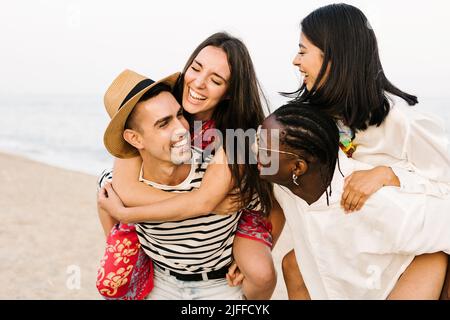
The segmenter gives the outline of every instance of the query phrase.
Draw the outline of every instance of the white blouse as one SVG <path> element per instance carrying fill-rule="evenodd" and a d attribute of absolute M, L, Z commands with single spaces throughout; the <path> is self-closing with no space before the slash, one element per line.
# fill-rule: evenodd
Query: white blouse
<path fill-rule="evenodd" d="M 450 195 L 437 197 L 430 195 L 409 193 L 396 187 L 384 187 L 370 197 L 360 211 L 346 215 L 340 205 L 344 178 L 336 168 L 331 186 L 332 190 L 328 207 L 325 194 L 311 206 L 282 186 L 275 185 L 275 194 L 284 211 L 288 227 L 291 229 L 297 261 L 307 288 L 312 299 L 386 299 L 400 277 L 416 255 L 440 251 L 450 254 Z M 339 159 L 341 170 L 346 177 L 355 170 L 365 170 L 372 167 L 352 159 L 348 159 L 341 151 Z"/>
<path fill-rule="evenodd" d="M 343 178 L 336 174 L 332 182 L 333 194 L 327 207 L 325 195 L 311 206 L 284 188 L 275 185 L 275 194 L 284 211 L 287 223 L 291 230 L 298 264 L 312 299 L 385 299 L 402 273 L 416 255 L 428 252 L 445 251 L 450 254 L 450 154 L 449 143 L 443 124 L 433 116 L 421 113 L 409 106 L 401 98 L 390 96 L 393 105 L 384 122 L 379 127 L 371 126 L 367 130 L 356 133 L 354 142 L 357 146 L 351 160 L 340 151 L 340 166 L 346 176 L 355 170 L 362 170 L 381 165 L 390 166 L 400 180 L 401 188 L 385 187 L 369 198 L 361 210 L 346 216 L 340 206 L 340 199 L 343 189 Z"/>
<path fill-rule="evenodd" d="M 356 133 L 354 143 L 357 147 L 353 155 L 353 159 L 375 166 L 383 165 L 391 167 L 401 182 L 401 190 L 409 192 L 430 194 L 438 196 L 450 194 L 450 148 L 445 128 L 441 121 L 432 115 L 418 112 L 414 106 L 408 106 L 404 100 L 398 97 L 389 95 L 393 105 L 387 117 L 379 127 L 371 126 L 366 130 Z"/>

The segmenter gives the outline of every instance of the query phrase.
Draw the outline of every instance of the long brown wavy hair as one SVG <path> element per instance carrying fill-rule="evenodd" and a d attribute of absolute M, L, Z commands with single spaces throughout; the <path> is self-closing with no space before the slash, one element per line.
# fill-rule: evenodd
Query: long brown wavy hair
<path fill-rule="evenodd" d="M 245 130 L 252 129 L 256 130 L 265 118 L 263 103 L 267 106 L 267 101 L 260 87 L 249 52 L 242 41 L 224 32 L 220 32 L 212 35 L 206 39 L 193 51 L 184 68 L 174 92 L 177 99 L 181 102 L 184 80 L 184 75 L 202 49 L 208 46 L 213 46 L 221 49 L 226 53 L 231 73 L 228 90 L 226 94 L 227 98 L 219 103 L 214 110 L 212 117 L 215 123 L 215 127 L 223 134 L 225 150 L 233 150 L 233 152 L 227 152 L 228 161 L 237 188 L 239 188 L 242 205 L 247 206 L 257 194 L 265 214 L 269 213 L 272 207 L 273 187 L 270 183 L 260 179 L 259 172 L 256 164 L 251 164 L 250 143 L 247 139 L 243 141 L 230 141 L 226 137 L 226 130 L 231 129 L 235 130 L 240 129 Z M 192 115 L 186 114 L 188 121 L 192 124 Z"/>

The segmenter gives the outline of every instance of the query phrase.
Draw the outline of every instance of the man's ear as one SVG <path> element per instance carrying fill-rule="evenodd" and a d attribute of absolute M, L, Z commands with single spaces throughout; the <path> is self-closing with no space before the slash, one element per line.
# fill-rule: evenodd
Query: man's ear
<path fill-rule="evenodd" d="M 143 149 L 144 147 L 142 143 L 142 137 L 140 133 L 134 130 L 130 129 L 125 129 L 123 133 L 123 137 L 128 143 L 134 147 L 139 150 Z"/>
<path fill-rule="evenodd" d="M 308 170 L 308 164 L 305 160 L 301 159 L 297 159 L 295 162 L 295 167 L 293 171 L 294 174 L 299 177 L 305 174 Z"/>

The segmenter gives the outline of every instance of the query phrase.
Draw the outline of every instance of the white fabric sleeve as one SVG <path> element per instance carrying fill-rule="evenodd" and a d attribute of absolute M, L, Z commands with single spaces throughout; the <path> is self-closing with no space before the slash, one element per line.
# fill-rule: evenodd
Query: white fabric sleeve
<path fill-rule="evenodd" d="M 400 181 L 400 191 L 408 193 L 424 194 L 439 197 L 443 197 L 450 194 L 450 187 L 448 183 L 439 182 L 428 179 L 419 175 L 414 171 L 392 166 L 391 168 Z"/>
<path fill-rule="evenodd" d="M 415 113 L 406 129 L 406 137 L 404 141 L 402 152 L 410 164 L 410 168 L 390 166 L 399 179 L 401 184 L 401 190 L 405 192 L 418 193 L 423 193 L 436 196 L 442 196 L 450 193 L 450 154 L 449 141 L 443 125 L 429 115 L 420 113 Z"/>
<path fill-rule="evenodd" d="M 449 230 L 450 226 L 450 198 L 442 199 L 430 196 L 420 195 L 409 197 L 409 201 L 402 206 L 403 208 L 398 207 L 399 212 L 403 210 L 403 220 L 397 221 L 397 231 L 393 253 L 402 254 L 409 254 L 420 255 L 426 253 L 433 253 L 442 251 L 450 255 L 450 234 Z M 425 205 L 421 206 L 415 206 L 414 203 L 420 202 L 425 199 Z M 417 210 L 410 210 L 413 208 Z"/>

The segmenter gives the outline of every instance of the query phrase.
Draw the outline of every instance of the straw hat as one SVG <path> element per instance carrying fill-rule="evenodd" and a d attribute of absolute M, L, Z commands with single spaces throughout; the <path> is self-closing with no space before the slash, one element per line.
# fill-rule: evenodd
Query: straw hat
<path fill-rule="evenodd" d="M 104 144 L 107 150 L 114 156 L 120 158 L 129 158 L 138 155 L 138 150 L 124 140 L 123 135 L 125 124 L 128 117 L 139 100 L 146 92 L 158 84 L 164 83 L 173 88 L 179 77 L 180 73 L 175 73 L 158 81 L 154 81 L 131 70 L 125 70 L 112 82 L 105 94 L 104 99 L 104 103 L 106 110 L 111 118 L 111 120 L 104 134 Z"/>

